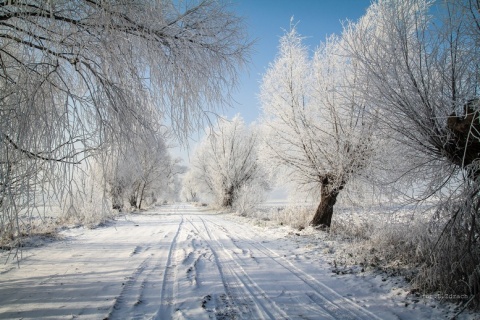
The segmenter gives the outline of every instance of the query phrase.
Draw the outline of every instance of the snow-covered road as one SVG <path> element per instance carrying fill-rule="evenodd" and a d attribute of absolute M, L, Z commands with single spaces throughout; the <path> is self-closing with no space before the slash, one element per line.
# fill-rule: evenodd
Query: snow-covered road
<path fill-rule="evenodd" d="M 69 229 L 62 232 L 64 239 L 50 243 L 39 248 L 25 248 L 19 269 L 12 261 L 0 267 L 0 319 L 73 319 L 328 319 L 398 319 L 400 313 L 381 304 L 374 306 L 356 296 L 354 287 L 349 290 L 349 282 L 333 277 L 326 263 L 300 258 L 293 252 L 299 246 L 290 240 L 279 241 L 278 237 L 211 212 L 185 204 L 158 207 L 154 211 L 122 217 L 106 226 L 91 230 L 82 228 Z M 381 297 L 370 297 L 370 301 L 380 301 Z M 371 295 L 375 289 L 365 288 Z"/>

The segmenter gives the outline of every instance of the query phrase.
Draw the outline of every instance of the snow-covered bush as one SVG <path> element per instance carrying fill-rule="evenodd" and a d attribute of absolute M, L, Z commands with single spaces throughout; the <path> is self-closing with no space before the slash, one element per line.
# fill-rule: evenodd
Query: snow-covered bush
<path fill-rule="evenodd" d="M 438 212 L 438 205 L 430 206 L 426 209 L 416 208 L 389 213 L 387 208 L 377 208 L 371 213 L 355 210 L 345 212 L 339 215 L 332 225 L 328 236 L 332 239 L 341 239 L 335 251 L 336 264 L 350 265 L 359 264 L 366 268 L 379 268 L 388 272 L 402 275 L 409 279 L 415 288 L 427 292 L 438 292 L 461 295 L 473 300 L 479 284 L 479 270 L 472 257 L 466 257 L 465 239 L 469 237 L 464 223 L 459 221 L 453 222 Z M 474 258 L 478 253 L 479 247 L 469 249 Z"/>
<path fill-rule="evenodd" d="M 259 206 L 247 213 L 247 217 L 253 218 L 259 221 L 271 222 L 276 225 L 289 226 L 298 230 L 302 230 L 309 226 L 312 216 L 312 210 L 316 206 L 311 205 L 285 204 L 287 205 L 269 206 Z"/>
<path fill-rule="evenodd" d="M 238 213 L 242 215 L 248 215 L 255 211 L 259 204 L 263 203 L 266 199 L 265 187 L 257 184 L 251 185 L 243 185 L 240 189 L 236 198 L 233 205 L 234 210 Z"/>
<path fill-rule="evenodd" d="M 306 228 L 310 224 L 312 217 L 312 209 L 314 209 L 314 205 L 308 206 L 293 205 L 289 205 L 284 208 L 280 210 L 278 208 L 276 214 L 274 214 L 274 218 L 277 223 L 283 225 L 289 225 L 296 229 L 300 230 Z"/>
<path fill-rule="evenodd" d="M 471 302 L 480 308 L 480 248 L 478 244 L 480 223 L 475 217 L 478 213 L 479 197 L 474 190 L 475 195 L 450 200 L 438 207 L 432 229 L 436 232 L 436 236 L 424 261 L 421 271 L 416 280 L 420 287 L 432 291 L 436 290 L 444 292 L 468 296 Z"/>

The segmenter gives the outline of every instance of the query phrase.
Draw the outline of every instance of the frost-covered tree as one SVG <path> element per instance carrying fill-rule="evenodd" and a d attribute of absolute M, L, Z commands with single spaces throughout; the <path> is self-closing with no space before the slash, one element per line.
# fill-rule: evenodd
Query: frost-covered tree
<path fill-rule="evenodd" d="M 337 38 L 331 37 L 316 51 L 314 57 L 310 58 L 307 48 L 302 44 L 302 39 L 294 27 L 281 38 L 278 56 L 263 77 L 261 92 L 264 134 L 263 141 L 263 157 L 276 172 L 281 181 L 294 184 L 320 195 L 320 202 L 311 223 L 315 226 L 330 226 L 337 197 L 351 179 L 358 177 L 367 165 L 373 148 L 372 131 L 372 122 L 365 117 L 365 107 L 361 98 L 357 94 L 356 66 L 341 55 L 341 47 Z"/>
<path fill-rule="evenodd" d="M 478 115 L 479 103 L 478 97 L 480 22 L 478 3 L 471 1 L 433 1 L 419 0 L 397 1 L 383 0 L 372 4 L 365 16 L 356 23 L 349 24 L 343 34 L 345 48 L 352 59 L 356 61 L 361 79 L 371 85 L 362 92 L 369 105 L 378 109 L 378 116 L 384 127 L 397 133 L 396 139 L 416 150 L 425 162 L 450 162 L 454 168 L 462 169 L 469 178 L 476 179 L 479 174 L 478 163 L 480 156 L 480 128 Z"/>
<path fill-rule="evenodd" d="M 246 126 L 242 118 L 238 115 L 231 120 L 220 118 L 217 124 L 203 140 L 195 151 L 191 161 L 191 172 L 186 176 L 194 182 L 197 191 L 212 198 L 215 204 L 221 207 L 228 208 L 234 207 L 237 200 L 246 187 L 255 188 L 256 192 L 261 193 L 268 189 L 266 175 L 257 158 L 257 151 L 259 136 L 255 130 Z"/>
<path fill-rule="evenodd" d="M 144 145 L 143 148 L 136 148 L 136 153 L 132 158 L 133 162 L 129 162 L 133 164 L 132 168 L 135 168 L 137 176 L 131 185 L 128 199 L 131 206 L 135 208 L 141 209 L 146 198 L 152 195 L 152 201 L 158 197 L 162 192 L 167 190 L 172 170 L 171 166 L 173 165 L 170 155 L 166 147 L 165 143 L 158 142 L 150 145 Z"/>
<path fill-rule="evenodd" d="M 480 9 L 478 1 L 462 0 L 431 1 L 423 0 L 380 0 L 373 3 L 365 15 L 356 23 L 349 24 L 343 34 L 345 51 L 357 65 L 360 79 L 369 83 L 369 88 L 361 92 L 371 109 L 376 110 L 377 119 L 383 131 L 402 145 L 409 156 L 410 167 L 402 176 L 413 176 L 427 186 L 424 192 L 415 194 L 420 199 L 437 199 L 436 224 L 442 227 L 441 236 L 422 274 L 421 287 L 436 290 L 470 294 L 479 304 L 480 254 L 479 245 L 480 223 L 480 187 L 480 102 L 479 98 L 480 34 Z"/>
<path fill-rule="evenodd" d="M 159 0 L 106 1 L 88 0 L 25 0 L 21 1 L 2 1 L 0 9 L 0 207 L 2 228 L 15 219 L 19 211 L 37 206 L 46 193 L 67 189 L 73 174 L 73 168 L 86 158 L 104 151 L 120 140 L 129 140 L 132 144 L 139 135 L 148 135 L 158 123 L 168 117 L 173 129 L 179 138 L 185 138 L 193 127 L 202 123 L 205 111 L 227 102 L 230 90 L 235 86 L 238 68 L 245 62 L 249 47 L 241 20 L 234 15 L 222 1 L 212 0 L 187 1 Z"/>
<path fill-rule="evenodd" d="M 195 178 L 192 170 L 190 170 L 186 172 L 186 173 L 183 177 L 182 182 L 182 186 L 181 195 L 184 200 L 188 202 L 198 202 L 199 200 L 199 193 L 197 189 L 197 185 L 195 182 Z"/>
<path fill-rule="evenodd" d="M 163 200 L 174 200 L 179 192 L 178 176 L 186 170 L 180 164 L 182 160 L 178 158 L 172 158 L 169 151 L 168 140 L 166 133 L 158 135 L 152 135 L 149 139 L 143 140 L 138 140 L 134 145 L 128 144 L 123 146 L 124 150 L 117 150 L 115 158 L 112 156 L 110 160 L 111 164 L 110 171 L 107 173 L 110 193 L 114 209 L 122 209 L 127 201 L 131 207 L 141 209 L 146 200 L 148 205 Z"/>

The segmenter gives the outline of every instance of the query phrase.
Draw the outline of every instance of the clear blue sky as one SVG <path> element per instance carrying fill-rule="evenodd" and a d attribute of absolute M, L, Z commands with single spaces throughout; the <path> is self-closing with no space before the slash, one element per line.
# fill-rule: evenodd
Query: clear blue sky
<path fill-rule="evenodd" d="M 230 0 L 233 2 L 232 9 L 243 18 L 247 26 L 250 39 L 255 41 L 251 55 L 251 60 L 245 71 L 240 75 L 238 89 L 233 96 L 232 105 L 219 114 L 231 118 L 239 112 L 246 122 L 250 123 L 258 119 L 261 110 L 258 98 L 260 80 L 268 67 L 274 60 L 278 51 L 279 39 L 290 26 L 290 21 L 293 16 L 298 32 L 305 37 L 305 44 L 309 46 L 312 51 L 328 36 L 334 33 L 341 34 L 343 21 L 347 19 L 355 21 L 365 14 L 366 10 L 370 4 L 371 0 Z M 188 152 L 184 150 L 176 150 L 176 153 L 185 158 L 185 164 L 188 164 Z M 194 149 L 196 142 L 191 140 L 190 148 L 191 153 Z M 202 129 L 198 135 L 203 136 Z"/>
<path fill-rule="evenodd" d="M 251 63 L 247 66 L 247 70 L 241 75 L 239 88 L 234 97 L 231 108 L 226 109 L 224 114 L 230 118 L 239 112 L 247 123 L 257 120 L 260 113 L 260 105 L 258 100 L 259 86 L 262 76 L 275 58 L 278 50 L 279 38 L 284 34 L 284 30 L 289 30 L 291 17 L 293 16 L 299 33 L 306 38 L 304 43 L 309 46 L 312 51 L 330 34 L 341 34 L 343 21 L 347 19 L 356 21 L 365 14 L 366 10 L 370 4 L 371 0 L 231 0 L 234 2 L 233 9 L 244 18 L 247 25 L 250 38 L 256 40 L 251 57 Z"/>

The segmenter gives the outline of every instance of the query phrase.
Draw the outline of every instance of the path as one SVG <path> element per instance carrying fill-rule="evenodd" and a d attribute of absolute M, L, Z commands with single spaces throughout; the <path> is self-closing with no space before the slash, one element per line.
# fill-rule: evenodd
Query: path
<path fill-rule="evenodd" d="M 92 230 L 80 228 L 64 231 L 65 239 L 40 248 L 24 249 L 19 269 L 12 263 L 4 264 L 0 270 L 0 319 L 7 319 L 107 319 L 375 319 L 386 317 L 377 317 L 357 300 L 336 291 L 335 287 L 346 285 L 341 283 L 329 286 L 319 279 L 331 276 L 325 265 L 299 261 L 287 255 L 272 236 L 258 233 L 260 229 L 240 224 L 224 217 L 186 204 L 158 207 L 155 211 L 120 218 L 110 225 Z M 391 319 L 397 318 L 390 312 Z"/>

